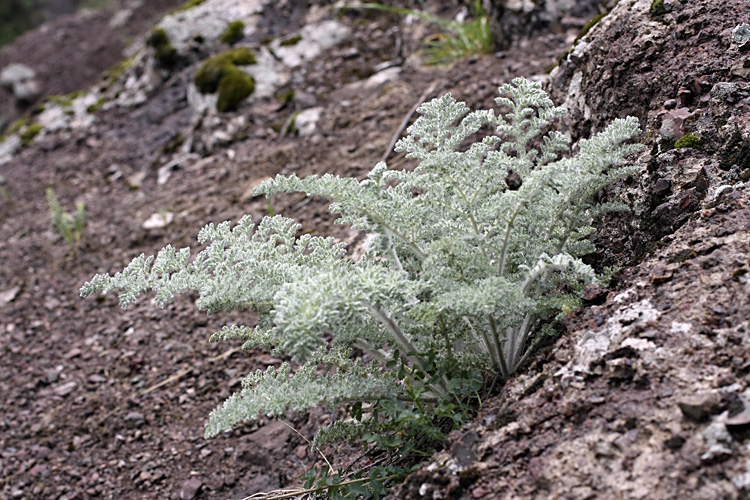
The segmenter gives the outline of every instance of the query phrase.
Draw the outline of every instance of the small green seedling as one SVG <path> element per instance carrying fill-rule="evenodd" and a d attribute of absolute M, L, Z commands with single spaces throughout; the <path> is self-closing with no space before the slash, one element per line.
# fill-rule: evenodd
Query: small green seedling
<path fill-rule="evenodd" d="M 59 204 L 56 194 L 52 188 L 47 188 L 46 193 L 50 212 L 54 226 L 58 232 L 62 235 L 68 245 L 77 253 L 80 246 L 83 229 L 87 219 L 87 213 L 84 204 L 80 202 L 76 204 L 76 209 L 74 213 L 65 212 Z"/>

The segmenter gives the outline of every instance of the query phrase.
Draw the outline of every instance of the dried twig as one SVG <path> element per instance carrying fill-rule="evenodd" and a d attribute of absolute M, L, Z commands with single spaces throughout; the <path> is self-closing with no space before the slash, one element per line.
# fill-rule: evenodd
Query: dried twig
<path fill-rule="evenodd" d="M 310 441 L 289 423 L 283 420 L 279 420 L 283 423 L 302 438 L 309 446 L 310 444 L 311 449 L 313 448 L 312 442 Z M 323 453 L 318 447 L 314 447 L 314 448 L 321 456 L 328 466 L 330 471 L 334 470 L 332 465 L 327 458 Z"/>
<path fill-rule="evenodd" d="M 185 369 L 154 385 L 142 391 L 135 396 L 141 397 L 181 378 L 190 373 L 191 369 Z M 105 422 L 108 418 L 124 409 L 128 403 L 126 402 L 117 406 L 98 420 L 98 426 Z M 241 350 L 241 347 L 235 347 L 208 360 L 209 363 L 224 359 Z"/>
<path fill-rule="evenodd" d="M 154 385 L 140 392 L 138 396 L 143 396 L 161 387 L 177 380 L 190 373 L 191 369 L 185 369 Z M 228 357 L 241 349 L 241 347 L 236 347 L 229 350 L 208 360 L 209 363 L 217 361 Z"/>
<path fill-rule="evenodd" d="M 344 481 L 335 485 L 330 485 L 313 488 L 305 489 L 275 490 L 267 493 L 261 492 L 244 498 L 241 500 L 278 500 L 291 498 L 310 493 L 317 493 L 331 488 L 331 486 L 343 486 L 363 482 L 369 480 L 369 478 L 361 478 L 359 479 Z"/>

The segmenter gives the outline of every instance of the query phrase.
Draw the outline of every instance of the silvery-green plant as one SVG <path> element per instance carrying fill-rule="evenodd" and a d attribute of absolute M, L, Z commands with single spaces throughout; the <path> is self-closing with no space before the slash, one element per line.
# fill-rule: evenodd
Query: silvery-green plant
<path fill-rule="evenodd" d="M 592 219 L 602 213 L 627 208 L 619 204 L 597 204 L 591 196 L 612 181 L 637 172 L 637 167 L 623 166 L 626 156 L 642 146 L 626 143 L 640 133 L 637 118 L 619 119 L 590 140 L 580 140 L 575 156 L 559 155 L 570 150 L 564 134 L 545 130 L 561 112 L 537 84 L 520 78 L 499 88 L 500 115 L 491 110 L 472 111 L 448 94 L 419 107 L 420 116 L 395 148 L 420 162 L 413 171 L 389 170 L 384 162 L 377 164 L 364 180 L 331 176 L 279 177 L 261 183 L 255 193 L 268 195 L 299 191 L 331 200 L 330 211 L 341 215 L 338 222 L 375 235 L 370 248 L 358 259 L 347 258 L 344 245 L 328 238 L 299 234 L 300 225 L 282 216 L 266 217 L 256 225 L 246 215 L 233 227 L 229 222 L 203 227 L 197 239 L 208 246 L 191 261 L 189 249 L 163 248 L 155 258 L 141 255 L 115 276 L 97 275 L 80 289 L 83 296 L 117 290 L 124 309 L 150 288 L 156 292 L 155 302 L 162 308 L 173 295 L 195 290 L 199 295 L 198 307 L 211 313 L 246 307 L 260 312 L 257 326 L 227 326 L 212 336 L 212 340 L 242 340 L 244 348 L 271 347 L 302 364 L 294 371 L 289 363 L 247 375 L 241 389 L 210 414 L 205 433 L 209 438 L 263 414 L 277 417 L 319 406 L 382 401 L 439 401 L 453 394 L 452 374 L 474 369 L 509 377 L 530 356 L 533 333 L 542 320 L 572 304 L 576 297 L 550 292 L 564 284 L 597 283 L 597 274 L 579 258 L 595 250 L 589 239 Z M 372 422 L 365 419 L 328 430 L 326 435 L 336 437 L 363 432 Z M 491 133 L 471 143 L 471 139 L 482 128 Z"/>

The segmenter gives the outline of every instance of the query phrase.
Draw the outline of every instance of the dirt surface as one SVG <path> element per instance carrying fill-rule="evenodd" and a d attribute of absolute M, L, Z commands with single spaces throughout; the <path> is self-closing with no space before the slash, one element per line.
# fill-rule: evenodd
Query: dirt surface
<path fill-rule="evenodd" d="M 0 50 L 0 69 L 11 63 L 23 63 L 35 71 L 40 85 L 40 96 L 28 102 L 17 102 L 9 89 L 0 88 L 0 129 L 10 124 L 25 112 L 32 109 L 49 96 L 63 95 L 89 87 L 99 79 L 103 72 L 122 59 L 129 44 L 145 34 L 150 28 L 165 12 L 182 4 L 183 0 L 154 0 L 146 1 L 118 0 L 109 7 L 97 10 L 86 10 L 76 14 L 67 15 L 23 35 L 14 42 Z"/>
<path fill-rule="evenodd" d="M 232 344 L 210 344 L 207 337 L 227 323 L 251 322 L 253 316 L 240 312 L 214 317 L 195 310 L 195 296 L 179 297 L 163 311 L 145 300 L 122 312 L 114 296 L 80 299 L 77 289 L 96 273 L 118 271 L 140 253 L 153 254 L 165 245 L 195 246 L 197 232 L 205 223 L 266 215 L 270 204 L 249 194 L 254 186 L 271 175 L 326 173 L 363 177 L 383 156 L 400 123 L 422 96 L 428 99 L 449 91 L 472 107 L 492 107 L 497 86 L 517 76 L 540 77 L 567 52 L 586 19 L 572 19 L 498 54 L 467 59 L 448 69 L 416 65 L 413 53 L 425 29 L 404 24 L 399 16 L 370 12 L 329 13 L 319 8 L 327 2 L 284 1 L 265 8 L 256 32 L 241 42 L 259 51 L 264 40 L 290 36 L 312 16 L 338 20 L 352 30 L 347 40 L 293 70 L 288 85 L 271 97 L 248 100 L 236 113 L 197 112 L 187 89 L 199 62 L 218 47 L 201 47 L 172 71 L 156 66 L 148 49 L 118 81 L 95 84 L 104 100 L 114 104 L 141 77 L 152 75 L 146 98 L 134 105 L 102 105 L 91 124 L 46 131 L 0 168 L 0 391 L 4 404 L 0 420 L 0 496 L 19 499 L 160 498 L 236 498 L 293 484 L 319 457 L 310 456 L 304 440 L 329 418 L 322 410 L 284 423 L 262 420 L 210 441 L 203 440 L 203 425 L 210 411 L 234 391 L 245 374 L 281 362 L 265 353 L 238 351 Z M 731 320 L 734 333 L 713 333 L 748 306 L 746 289 L 732 275 L 746 263 L 724 269 L 726 259 L 747 257 L 747 241 L 726 239 L 749 230 L 746 191 L 732 192 L 709 210 L 700 197 L 684 202 L 685 192 L 696 193 L 695 165 L 725 146 L 720 132 L 707 150 L 676 153 L 676 161 L 659 156 L 658 121 L 649 122 L 664 106 L 645 99 L 634 103 L 663 178 L 671 179 L 668 192 L 657 189 L 657 177 L 626 183 L 605 196 L 632 196 L 647 215 L 666 203 L 664 230 L 630 246 L 615 217 L 604 221 L 598 242 L 607 252 L 600 262 L 634 262 L 650 252 L 656 260 L 621 272 L 619 281 L 570 318 L 569 332 L 554 349 L 542 352 L 527 373 L 506 384 L 509 392 L 486 403 L 475 424 L 452 436 L 447 454 L 409 479 L 397 492 L 402 498 L 550 498 L 594 498 L 607 489 L 585 477 L 603 477 L 613 468 L 573 473 L 568 451 L 555 458 L 554 451 L 583 449 L 575 439 L 606 434 L 601 456 L 621 458 L 618 468 L 631 470 L 644 440 L 669 441 L 682 450 L 663 489 L 713 484 L 745 467 L 737 456 L 726 462 L 700 459 L 703 442 L 692 438 L 708 424 L 690 420 L 677 430 L 668 422 L 683 418 L 674 407 L 679 396 L 667 365 L 649 377 L 633 349 L 600 361 L 601 374 L 589 376 L 579 397 L 560 388 L 554 375 L 576 357 L 579 336 L 642 299 L 637 281 L 665 283 L 659 292 L 696 285 L 717 264 L 725 273 L 706 285 L 727 288 L 706 320 L 720 322 L 702 335 L 715 344 L 685 341 L 649 324 L 633 334 L 670 352 L 694 350 L 673 362 L 712 367 L 730 364 L 725 377 L 701 382 L 707 390 L 742 382 L 748 373 L 742 321 Z M 289 195 L 273 198 L 273 211 L 298 219 L 305 229 L 355 242 L 360 236 L 334 224 L 321 200 Z M 52 186 L 65 209 L 83 201 L 89 216 L 80 249 L 75 253 L 52 227 L 44 193 Z M 30 63 L 45 50 L 50 81 L 67 72 L 48 62 L 61 46 L 50 42 L 49 27 L 29 33 L 0 54 L 0 66 L 13 59 Z M 78 60 L 76 75 L 92 77 L 117 60 L 122 47 L 92 38 L 99 13 L 70 19 L 71 38 L 90 48 L 107 45 L 99 70 Z M 668 294 L 653 303 L 663 321 L 704 314 L 704 304 Z M 702 25 L 726 51 L 725 31 L 736 23 L 722 18 L 745 3 L 728 1 L 724 11 L 708 10 L 720 27 Z M 296 133 L 287 126 L 296 113 L 321 107 L 321 118 L 310 133 Z M 716 251 L 692 244 L 669 246 L 707 228 L 716 228 Z M 657 264 L 689 246 L 696 256 L 664 271 Z M 594 106 L 597 116 L 619 117 L 616 100 Z M 459 10 L 459 1 L 430 2 L 437 12 L 453 14 Z M 651 428 L 638 420 L 644 407 L 661 408 Z M 129 36 L 146 38 L 149 15 L 144 14 Z M 336 464 L 345 465 L 353 450 L 326 450 Z M 708 412 L 740 408 L 729 395 Z M 561 76 L 554 88 L 559 103 L 565 100 L 567 83 Z M 172 222 L 147 229 L 144 223 L 170 213 Z M 78 85 L 63 79 L 54 94 L 76 90 Z M 390 153 L 389 166 L 410 166 L 402 156 Z M 622 304 L 615 297 L 634 286 L 637 291 Z M 454 456 L 461 456 L 460 468 L 443 467 Z M 710 167 L 712 188 L 724 179 Z M 55 65 L 76 57 L 71 51 L 57 57 Z M 666 89 L 649 95 L 668 98 L 675 93 Z M 741 139 L 729 153 L 746 151 Z M 715 63 L 693 66 L 722 71 Z M 561 482 L 565 471 L 579 481 Z M 669 84 L 678 89 L 690 75 Z M 653 426 L 668 427 L 655 435 Z M 588 63 L 597 69 L 597 56 Z"/>

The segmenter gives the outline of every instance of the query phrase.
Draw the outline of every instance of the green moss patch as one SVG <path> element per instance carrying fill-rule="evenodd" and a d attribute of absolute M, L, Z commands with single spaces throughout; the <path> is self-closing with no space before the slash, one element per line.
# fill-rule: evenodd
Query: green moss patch
<path fill-rule="evenodd" d="M 48 97 L 45 101 L 45 103 L 52 103 L 57 104 L 64 108 L 71 107 L 74 100 L 79 97 L 86 95 L 89 92 L 86 90 L 80 90 L 64 95 L 55 95 Z"/>
<path fill-rule="evenodd" d="M 171 44 L 166 31 L 162 28 L 155 28 L 151 33 L 146 42 L 150 46 L 154 48 L 154 57 L 163 67 L 172 67 L 176 65 L 179 59 L 177 51 Z"/>
<path fill-rule="evenodd" d="M 699 138 L 691 134 L 687 134 L 675 142 L 674 147 L 677 148 L 687 148 L 700 149 L 702 142 Z"/>
<path fill-rule="evenodd" d="M 205 0 L 188 0 L 185 4 L 170 11 L 170 14 L 173 14 L 188 10 L 198 6 L 205 2 Z"/>
<path fill-rule="evenodd" d="M 128 69 L 133 66 L 135 60 L 135 56 L 131 56 L 133 57 L 126 58 L 116 63 L 110 68 L 106 71 L 104 79 L 108 81 L 108 85 L 118 80 L 123 73 Z"/>
<path fill-rule="evenodd" d="M 22 146 L 28 146 L 33 140 L 42 130 L 42 126 L 38 123 L 32 123 L 27 127 L 25 131 L 20 134 L 20 137 Z"/>
<path fill-rule="evenodd" d="M 651 15 L 655 16 L 664 13 L 665 9 L 665 7 L 664 0 L 653 0 L 651 4 L 650 11 Z"/>
<path fill-rule="evenodd" d="M 221 78 L 218 87 L 218 93 L 217 110 L 223 112 L 236 110 L 240 102 L 249 96 L 254 91 L 255 83 L 253 78 L 235 67 Z"/>
<path fill-rule="evenodd" d="M 302 40 L 302 36 L 300 35 L 295 35 L 293 36 L 283 40 L 278 44 L 283 47 L 288 46 L 293 46 L 297 44 Z"/>
<path fill-rule="evenodd" d="M 219 93 L 217 107 L 220 112 L 231 111 L 235 110 L 240 102 L 254 92 L 255 82 L 253 78 L 240 70 L 237 66 L 254 64 L 257 62 L 253 52 L 249 49 L 244 47 L 220 53 L 208 59 L 199 69 L 194 78 L 194 82 L 200 93 Z"/>
<path fill-rule="evenodd" d="M 166 154 L 171 154 L 177 151 L 179 148 L 185 142 L 184 134 L 180 133 L 171 140 L 164 146 L 163 151 Z"/>
<path fill-rule="evenodd" d="M 584 26 L 579 33 L 575 41 L 579 40 L 583 37 L 602 19 L 607 15 L 605 14 L 599 14 L 593 18 L 587 23 Z"/>
<path fill-rule="evenodd" d="M 221 35 L 220 40 L 224 43 L 231 45 L 235 44 L 237 42 L 243 38 L 245 25 L 242 21 L 235 21 L 230 23 L 224 33 Z"/>
<path fill-rule="evenodd" d="M 92 114 L 99 110 L 106 100 L 106 99 L 102 97 L 97 100 L 97 102 L 87 107 L 87 112 L 91 114 Z"/>
<path fill-rule="evenodd" d="M 6 139 L 11 135 L 16 133 L 22 128 L 30 122 L 28 116 L 24 116 L 14 121 L 8 128 L 7 128 L 5 132 L 0 135 L 0 142 L 2 142 Z"/>

